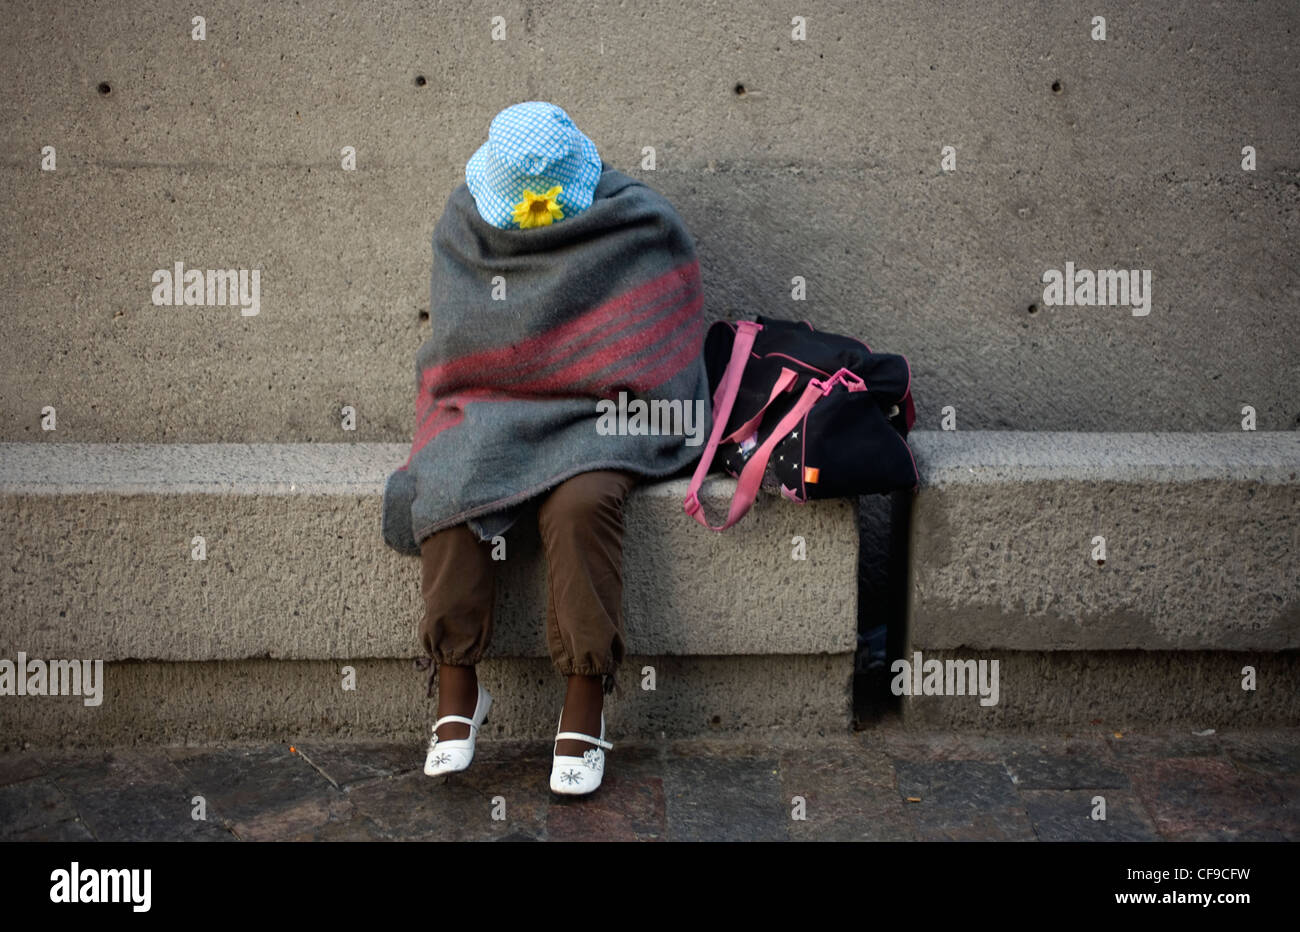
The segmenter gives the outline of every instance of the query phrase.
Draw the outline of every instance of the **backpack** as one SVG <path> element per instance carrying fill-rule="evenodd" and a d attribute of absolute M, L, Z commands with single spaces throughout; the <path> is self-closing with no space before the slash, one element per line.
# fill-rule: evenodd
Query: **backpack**
<path fill-rule="evenodd" d="M 916 464 L 905 438 L 915 422 L 909 363 L 902 355 L 874 353 L 859 339 L 815 331 L 810 323 L 758 317 L 754 320 L 720 321 L 710 327 L 702 350 L 713 400 L 713 429 L 684 499 L 684 511 L 709 530 L 722 531 L 736 524 L 748 511 L 761 488 L 802 504 L 808 500 L 915 489 L 919 481 Z M 718 467 L 739 480 L 725 523 L 714 528 L 706 518 L 697 496 L 707 474 Z"/>

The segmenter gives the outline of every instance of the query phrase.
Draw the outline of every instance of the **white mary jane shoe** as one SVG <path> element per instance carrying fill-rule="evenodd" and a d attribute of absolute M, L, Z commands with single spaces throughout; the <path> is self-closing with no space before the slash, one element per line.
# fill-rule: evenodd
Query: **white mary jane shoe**
<path fill-rule="evenodd" d="M 555 742 L 565 739 L 583 741 L 598 746 L 584 752 L 580 757 L 557 755 L 553 744 L 553 765 L 550 780 L 550 791 L 560 795 L 585 795 L 595 791 L 602 782 L 605 758 L 604 750 L 612 750 L 613 744 L 604 740 L 605 726 L 602 711 L 601 718 L 601 734 L 600 738 L 574 732 L 557 732 Z"/>
<path fill-rule="evenodd" d="M 455 715 L 444 716 L 435 721 L 423 772 L 429 776 L 439 776 L 464 770 L 468 767 L 474 756 L 476 737 L 479 729 L 486 720 L 492 703 L 492 698 L 486 689 L 480 684 L 473 718 Z M 437 728 L 447 722 L 460 722 L 470 726 L 470 736 L 466 739 L 442 740 L 437 735 Z"/>

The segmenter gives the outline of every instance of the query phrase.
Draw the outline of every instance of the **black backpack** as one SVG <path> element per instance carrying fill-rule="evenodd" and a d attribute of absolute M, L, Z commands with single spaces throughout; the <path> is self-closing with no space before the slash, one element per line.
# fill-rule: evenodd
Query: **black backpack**
<path fill-rule="evenodd" d="M 684 510 L 710 530 L 721 531 L 737 523 L 751 507 L 760 488 L 779 493 L 799 504 L 814 499 L 915 489 L 918 483 L 917 467 L 905 439 L 916 418 L 910 390 L 910 366 L 902 355 L 874 353 L 858 339 L 813 330 L 812 324 L 758 317 L 754 321 L 716 322 L 707 332 L 703 353 L 713 398 L 713 430 L 690 484 Z M 725 522 L 716 528 L 708 522 L 697 497 L 706 475 L 717 467 L 740 479 Z"/>

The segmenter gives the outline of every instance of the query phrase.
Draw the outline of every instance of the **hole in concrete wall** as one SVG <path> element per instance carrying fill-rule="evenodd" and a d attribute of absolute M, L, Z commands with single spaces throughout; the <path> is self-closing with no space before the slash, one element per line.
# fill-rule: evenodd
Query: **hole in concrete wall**
<path fill-rule="evenodd" d="M 1029 314 L 1036 314 L 1038 310 L 1038 307 L 1036 303 L 1031 303 L 1027 309 Z"/>
<path fill-rule="evenodd" d="M 737 83 L 733 89 L 735 96 L 742 96 L 746 94 L 746 89 L 743 83 Z"/>
<path fill-rule="evenodd" d="M 424 321 L 428 321 L 430 316 L 429 311 L 425 310 L 420 310 L 418 313 L 418 319 L 423 322 Z"/>
<path fill-rule="evenodd" d="M 1062 86 L 1061 81 L 1057 80 L 1052 83 L 1051 88 L 1052 92 L 1059 95 L 1062 91 Z"/>
<path fill-rule="evenodd" d="M 712 724 L 717 725 L 721 723 L 721 717 L 718 715 L 714 715 L 711 720 Z"/>
<path fill-rule="evenodd" d="M 97 89 L 100 95 L 106 96 L 110 94 L 112 89 L 108 82 L 100 82 Z"/>
<path fill-rule="evenodd" d="M 426 86 L 427 82 L 425 76 L 421 75 L 417 75 L 414 80 L 415 85 L 418 87 L 422 87 Z"/>

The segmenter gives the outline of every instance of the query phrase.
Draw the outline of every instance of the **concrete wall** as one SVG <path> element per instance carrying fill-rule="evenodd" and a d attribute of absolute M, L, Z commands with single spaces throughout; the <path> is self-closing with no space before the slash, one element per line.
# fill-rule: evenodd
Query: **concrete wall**
<path fill-rule="evenodd" d="M 937 427 L 941 406 L 955 405 L 962 429 L 1232 431 L 1246 403 L 1257 408 L 1261 429 L 1295 430 L 1300 281 L 1300 167 L 1295 130 L 1300 121 L 1300 6 L 1287 0 L 1257 3 L 905 3 L 462 2 L 204 3 L 208 39 L 192 41 L 189 10 L 164 1 L 104 4 L 2 3 L 0 42 L 0 283 L 8 303 L 0 355 L 0 439 L 54 441 L 407 441 L 411 424 L 411 358 L 426 329 L 429 239 L 436 216 L 495 112 L 519 100 L 545 98 L 565 106 L 614 166 L 643 177 L 674 200 L 698 240 L 711 318 L 759 313 L 808 319 L 912 358 L 921 427 Z M 1152 269 L 1153 306 L 1145 318 L 1121 308 L 1043 308 L 1041 274 L 1069 260 L 1081 268 Z M 234 308 L 153 307 L 149 275 L 178 261 L 195 268 L 260 268 L 261 314 L 242 318 Z M 341 434 L 337 409 L 357 406 L 358 433 Z M 58 409 L 58 432 L 40 431 L 42 406 Z M 957 147 L 957 171 L 940 171 L 941 146 Z M 340 170 L 340 148 L 357 147 L 358 171 Z M 807 278 L 808 301 L 789 300 L 793 275 Z M 41 148 L 56 147 L 57 171 L 39 171 Z M 657 171 L 640 172 L 642 146 L 656 147 Z M 807 17 L 807 40 L 791 40 L 792 14 Z M 1096 13 L 1107 15 L 1107 40 L 1089 38 Z M 1257 170 L 1241 170 L 1242 146 L 1257 147 Z M 505 17 L 506 40 L 492 42 L 490 16 Z"/>

